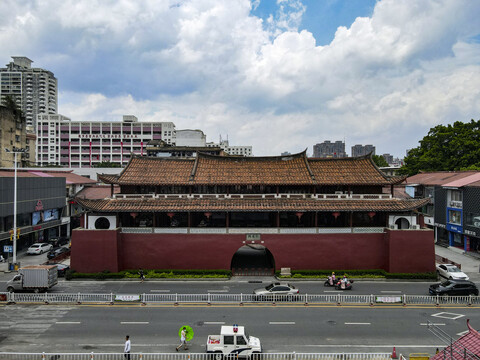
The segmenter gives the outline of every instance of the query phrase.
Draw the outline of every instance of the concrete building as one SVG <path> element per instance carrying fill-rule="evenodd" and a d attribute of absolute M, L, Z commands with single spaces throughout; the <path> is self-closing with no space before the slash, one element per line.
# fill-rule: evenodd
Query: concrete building
<path fill-rule="evenodd" d="M 3 106 L 0 106 L 0 167 L 14 167 L 14 153 L 5 151 L 5 149 L 11 150 L 15 149 L 25 149 L 27 145 L 26 128 L 26 123 L 25 118 L 23 118 L 19 115 L 15 115 L 11 110 Z M 23 167 L 27 165 L 29 158 L 29 153 L 17 155 L 17 167 Z M 30 139 L 28 139 L 29 143 Z"/>
<path fill-rule="evenodd" d="M 23 111 L 28 126 L 36 127 L 37 114 L 57 114 L 57 109 L 58 99 L 57 80 L 52 72 L 39 68 L 32 68 L 31 65 L 33 61 L 26 57 L 22 56 L 12 56 L 13 61 L 7 64 L 5 68 L 0 68 L 0 100 L 3 100 L 8 95 L 12 96 L 15 100 L 19 108 Z"/>
<path fill-rule="evenodd" d="M 480 171 L 462 171 L 452 172 L 445 171 L 441 172 L 420 173 L 406 179 L 406 192 L 415 198 L 426 197 L 430 198 L 430 202 L 421 208 L 422 223 L 435 230 L 435 239 L 437 243 L 458 248 L 470 253 L 480 256 L 480 210 L 478 205 L 480 201 Z"/>
<path fill-rule="evenodd" d="M 375 146 L 371 145 L 365 145 L 357 144 L 351 147 L 351 155 L 352 157 L 363 156 L 368 154 L 371 153 L 374 155 L 375 155 Z"/>
<path fill-rule="evenodd" d="M 152 140 L 162 140 L 169 144 L 173 144 L 175 137 L 175 125 L 171 122 L 140 122 L 134 115 L 123 115 L 123 121 L 89 121 L 75 122 L 65 116 L 59 115 L 38 115 L 36 163 L 40 166 L 57 165 L 72 168 L 92 167 L 103 162 L 110 162 L 123 166 L 129 161 L 132 154 L 146 155 L 146 144 Z"/>
<path fill-rule="evenodd" d="M 242 156 L 253 156 L 252 146 L 230 146 L 229 144 L 229 140 L 222 140 L 220 137 L 220 142 L 218 143 L 211 142 L 207 143 L 206 144 L 207 147 L 218 147 L 225 151 L 227 153 L 231 155 Z"/>
<path fill-rule="evenodd" d="M 388 153 L 384 154 L 382 154 L 382 156 L 389 165 L 392 165 L 393 163 L 393 155 L 392 155 Z"/>
<path fill-rule="evenodd" d="M 333 143 L 328 140 L 321 143 L 317 144 L 313 146 L 313 158 L 340 158 L 347 157 L 345 150 L 345 143 L 341 141 L 336 141 Z"/>
<path fill-rule="evenodd" d="M 183 130 L 177 130 L 175 133 L 174 145 L 181 147 L 206 147 L 206 135 L 200 130 L 195 130 L 185 129 Z"/>

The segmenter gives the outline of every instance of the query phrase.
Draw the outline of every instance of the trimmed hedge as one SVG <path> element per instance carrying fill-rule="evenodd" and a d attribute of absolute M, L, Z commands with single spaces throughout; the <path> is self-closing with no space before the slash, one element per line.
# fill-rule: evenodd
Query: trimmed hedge
<path fill-rule="evenodd" d="M 280 271 L 276 271 L 275 276 L 286 279 L 291 278 L 326 278 L 331 275 L 333 271 L 335 272 L 337 278 L 342 277 L 345 273 L 350 278 L 374 278 L 397 279 L 421 279 L 436 280 L 438 275 L 434 272 L 422 273 L 389 273 L 381 269 L 366 269 L 368 270 L 291 270 L 291 276 L 280 276 Z"/>
<path fill-rule="evenodd" d="M 231 276 L 231 271 L 227 270 L 194 269 L 188 270 L 176 270 L 156 269 L 154 270 L 144 270 L 144 276 L 147 278 L 227 278 Z M 139 278 L 138 270 L 125 270 L 120 272 L 114 273 L 107 271 L 96 273 L 80 273 L 70 269 L 65 275 L 65 280 L 78 279 L 94 279 L 98 280 L 132 278 Z"/>

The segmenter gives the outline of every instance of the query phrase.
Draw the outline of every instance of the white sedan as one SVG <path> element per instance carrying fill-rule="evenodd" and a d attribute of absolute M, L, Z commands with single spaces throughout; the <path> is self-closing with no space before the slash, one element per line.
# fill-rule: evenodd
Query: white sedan
<path fill-rule="evenodd" d="M 447 279 L 456 280 L 469 280 L 469 277 L 456 266 L 452 264 L 440 264 L 436 265 L 437 273 L 440 277 Z"/>
<path fill-rule="evenodd" d="M 35 255 L 44 253 L 50 251 L 53 247 L 53 245 L 52 244 L 44 243 L 36 243 L 32 245 L 27 249 L 27 254 L 31 255 Z"/>

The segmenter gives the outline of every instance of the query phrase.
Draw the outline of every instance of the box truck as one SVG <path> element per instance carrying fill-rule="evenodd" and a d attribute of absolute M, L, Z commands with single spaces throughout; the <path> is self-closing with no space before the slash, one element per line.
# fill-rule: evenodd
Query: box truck
<path fill-rule="evenodd" d="M 58 271 L 56 265 L 35 265 L 31 266 L 26 266 L 19 269 L 17 275 L 15 275 L 13 279 L 7 282 L 7 292 L 21 291 L 24 290 L 38 292 L 47 290 L 58 283 Z"/>

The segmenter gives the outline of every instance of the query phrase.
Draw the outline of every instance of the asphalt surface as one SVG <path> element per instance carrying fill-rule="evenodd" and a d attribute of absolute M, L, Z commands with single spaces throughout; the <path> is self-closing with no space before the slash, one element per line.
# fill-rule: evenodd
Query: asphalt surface
<path fill-rule="evenodd" d="M 221 325 L 235 323 L 246 326 L 249 333 L 260 338 L 265 352 L 391 352 L 394 345 L 399 353 L 425 352 L 433 354 L 436 348 L 446 346 L 429 331 L 425 325 L 429 320 L 455 339 L 467 330 L 466 319 L 471 319 L 471 325 L 480 330 L 480 313 L 477 308 L 470 307 L 396 306 L 304 306 L 300 304 L 292 306 L 252 305 L 213 306 L 199 305 L 194 306 L 150 305 L 125 305 L 69 306 L 47 305 L 0 305 L 0 352 L 15 351 L 39 352 L 43 351 L 80 352 L 121 352 L 125 335 L 131 335 L 133 352 L 173 352 L 178 342 L 178 330 L 181 325 L 188 324 L 194 328 L 195 334 L 189 352 L 203 352 L 207 335 L 218 333 Z M 171 293 L 251 293 L 254 288 L 267 285 L 274 278 L 243 277 L 222 281 L 119 281 L 61 281 L 51 292 L 60 292 Z M 426 294 L 429 283 L 401 281 L 357 281 L 351 294 Z M 476 283 L 480 281 L 478 270 L 480 261 L 450 249 L 436 247 L 437 252 L 455 262 L 462 264 L 462 268 Z M 295 285 L 304 293 L 316 294 L 334 291 L 323 286 L 323 281 L 295 281 Z M 46 254 L 19 258 L 23 265 L 46 261 Z M 0 274 L 0 287 L 12 277 L 14 273 Z"/>

